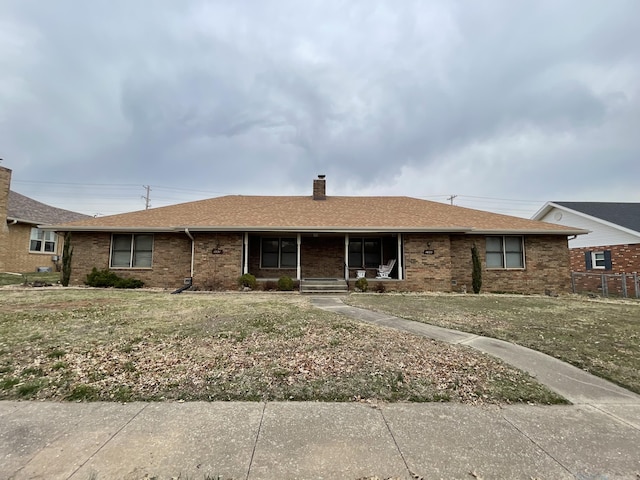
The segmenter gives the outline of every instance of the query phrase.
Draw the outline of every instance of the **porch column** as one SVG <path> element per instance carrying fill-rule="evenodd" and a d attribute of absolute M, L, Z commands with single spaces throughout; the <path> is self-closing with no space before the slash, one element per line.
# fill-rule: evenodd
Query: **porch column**
<path fill-rule="evenodd" d="M 249 273 L 249 236 L 248 232 L 245 232 L 243 238 L 243 243 L 244 257 L 242 273 L 245 274 Z"/>
<path fill-rule="evenodd" d="M 402 258 L 403 258 L 402 251 L 403 253 L 402 246 L 402 233 L 398 233 L 397 257 L 398 273 L 398 280 L 403 280 L 404 275 L 403 274 L 403 265 Z"/>
<path fill-rule="evenodd" d="M 301 279 L 301 235 L 299 232 L 297 235 L 297 280 L 300 281 Z"/>
<path fill-rule="evenodd" d="M 348 264 L 349 252 L 349 235 L 347 232 L 345 235 L 345 253 L 344 266 L 344 270 L 345 280 L 347 280 L 348 282 L 349 276 Z"/>

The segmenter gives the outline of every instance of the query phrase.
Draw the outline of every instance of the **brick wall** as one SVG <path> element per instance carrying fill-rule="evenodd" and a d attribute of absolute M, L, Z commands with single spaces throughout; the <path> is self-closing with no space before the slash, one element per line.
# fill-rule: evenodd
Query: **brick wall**
<path fill-rule="evenodd" d="M 0 272 L 7 271 L 9 270 L 6 264 L 6 260 L 8 249 L 7 245 L 8 241 L 7 237 L 8 233 L 7 220 L 7 208 L 11 177 L 11 170 L 0 166 Z"/>
<path fill-rule="evenodd" d="M 146 286 L 173 289 L 183 285 L 183 278 L 190 276 L 191 252 L 191 242 L 185 234 L 167 234 L 154 234 L 154 244 L 152 268 L 148 269 L 111 269 L 118 275 L 125 278 L 136 278 L 144 281 Z M 95 267 L 101 270 L 109 267 L 111 233 L 89 232 L 72 232 L 72 244 L 73 248 L 71 284 L 78 285 L 83 285 L 87 275 Z"/>
<path fill-rule="evenodd" d="M 193 233 L 195 241 L 194 274 L 194 285 L 207 289 L 238 290 L 237 280 L 242 274 L 243 240 L 243 233 Z M 214 254 L 213 249 L 222 250 L 222 254 Z"/>
<path fill-rule="evenodd" d="M 461 291 L 466 286 L 467 291 L 472 292 L 471 274 L 472 270 L 471 259 L 471 246 L 476 243 L 483 267 L 482 276 L 483 283 L 482 292 L 511 292 L 537 294 L 542 294 L 548 291 L 559 293 L 566 293 L 570 291 L 569 257 L 567 239 L 561 236 L 525 236 L 525 269 L 517 270 L 485 269 L 485 255 L 486 249 L 484 236 L 473 236 L 451 235 L 452 265 L 452 279 L 457 284 L 453 287 L 454 291 Z"/>
<path fill-rule="evenodd" d="M 28 224 L 18 223 L 12 225 L 8 225 L 8 233 L 3 244 L 5 251 L 5 271 L 20 273 L 33 272 L 39 267 L 51 267 L 53 271 L 56 271 L 56 264 L 52 260 L 52 255 L 57 255 L 61 256 L 63 245 L 63 236 L 57 235 L 56 252 L 34 253 L 29 251 L 32 225 Z M 57 265 L 62 265 L 59 261 Z"/>
<path fill-rule="evenodd" d="M 571 270 L 578 272 L 586 272 L 585 252 L 590 251 L 596 251 L 600 252 L 608 250 L 611 251 L 612 269 L 610 270 L 594 269 L 587 272 L 594 273 L 625 273 L 640 272 L 640 244 L 628 244 L 624 245 L 617 245 L 577 248 L 570 249 Z"/>
<path fill-rule="evenodd" d="M 485 247 L 485 236 L 429 234 L 404 234 L 404 280 L 384 282 L 387 291 L 461 291 L 464 286 L 471 293 L 471 245 L 476 242 L 484 267 Z M 566 237 L 558 236 L 526 236 L 525 241 L 526 270 L 496 270 L 483 268 L 483 292 L 497 292 L 543 293 L 547 290 L 560 293 L 570 291 L 569 256 Z M 242 233 L 194 233 L 195 243 L 194 272 L 194 285 L 203 288 L 237 290 L 237 279 L 242 274 L 243 238 Z M 153 267 L 149 269 L 116 269 L 119 276 L 140 278 L 149 286 L 177 289 L 190 274 L 191 242 L 185 234 L 155 234 L 154 239 Z M 343 277 L 344 236 L 330 237 L 304 237 L 302 241 L 303 277 Z M 82 284 L 92 267 L 108 268 L 111 235 L 107 233 L 85 233 L 77 232 L 72 235 L 74 248 L 72 284 Z M 295 278 L 295 270 L 255 270 L 255 263 L 259 257 L 259 242 L 252 235 L 250 263 L 250 272 L 260 278 L 276 278 L 285 274 Z M 223 251 L 219 255 L 214 250 Z M 433 251 L 432 255 L 424 250 Z"/>
<path fill-rule="evenodd" d="M 411 291 L 451 291 L 451 244 L 449 235 L 437 234 L 404 234 L 404 260 L 405 278 L 401 286 L 392 287 L 397 289 L 401 288 Z M 432 250 L 434 254 L 425 254 L 424 250 Z"/>
<path fill-rule="evenodd" d="M 303 237 L 301 247 L 301 266 L 302 278 L 344 278 L 345 250 L 344 236 L 332 237 L 318 236 L 320 237 Z"/>

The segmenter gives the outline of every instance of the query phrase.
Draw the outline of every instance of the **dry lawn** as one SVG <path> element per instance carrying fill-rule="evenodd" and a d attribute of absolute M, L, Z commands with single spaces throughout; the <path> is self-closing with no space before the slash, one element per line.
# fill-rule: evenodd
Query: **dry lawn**
<path fill-rule="evenodd" d="M 377 295 L 362 294 L 349 296 L 348 303 L 389 313 L 400 317 L 510 341 L 548 354 L 573 364 L 587 371 L 612 381 L 640 394 L 640 302 L 636 300 L 611 300 L 574 296 L 556 298 L 536 296 L 498 295 L 434 295 L 399 294 Z"/>
<path fill-rule="evenodd" d="M 563 403 L 562 399 L 535 382 L 531 377 L 495 359 L 461 346 L 453 346 L 395 331 L 364 324 L 311 307 L 305 297 L 293 294 L 172 294 L 156 292 L 85 289 L 29 289 L 7 288 L 0 290 L 0 399 L 104 400 L 121 401 L 144 400 L 276 400 L 367 401 L 449 401 L 469 403 L 505 403 L 512 402 Z"/>

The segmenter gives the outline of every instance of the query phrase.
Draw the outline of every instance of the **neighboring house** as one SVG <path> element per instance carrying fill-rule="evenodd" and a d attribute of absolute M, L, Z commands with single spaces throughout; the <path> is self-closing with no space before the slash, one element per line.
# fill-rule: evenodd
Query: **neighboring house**
<path fill-rule="evenodd" d="M 479 249 L 483 266 L 483 291 L 543 293 L 547 290 L 566 293 L 570 287 L 567 236 L 587 233 L 583 230 L 406 197 L 361 197 L 327 196 L 325 178 L 314 179 L 312 196 L 227 196 L 124 214 L 87 219 L 69 224 L 47 227 L 60 232 L 72 232 L 74 251 L 71 282 L 81 285 L 93 267 L 113 270 L 122 276 L 139 278 L 149 286 L 172 288 L 180 287 L 186 278 L 192 278 L 194 286 L 213 289 L 237 289 L 237 278 L 244 273 L 251 273 L 260 280 L 275 279 L 285 275 L 300 280 L 328 278 L 354 282 L 359 271 L 365 271 L 370 282 L 384 281 L 387 290 L 418 291 L 471 291 L 471 247 L 475 244 Z M 375 280 L 377 266 L 396 260 L 389 280 Z"/>
<path fill-rule="evenodd" d="M 43 225 L 63 223 L 88 218 L 89 216 L 50 206 L 10 190 L 11 170 L 0 166 L 0 271 L 21 273 L 33 271 L 43 267 L 50 267 L 54 272 L 60 264 L 60 260 L 63 245 L 62 236 L 52 231 L 46 231 L 38 227 Z"/>
<path fill-rule="evenodd" d="M 531 218 L 538 220 L 563 225 L 569 225 L 590 231 L 590 233 L 569 240 L 572 271 L 580 272 L 625 273 L 640 272 L 640 203 L 578 202 L 548 202 Z"/>

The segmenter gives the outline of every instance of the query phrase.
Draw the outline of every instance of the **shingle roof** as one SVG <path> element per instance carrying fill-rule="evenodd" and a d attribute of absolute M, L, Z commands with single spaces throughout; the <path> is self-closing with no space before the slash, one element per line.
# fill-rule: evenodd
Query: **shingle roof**
<path fill-rule="evenodd" d="M 86 215 L 50 206 L 25 196 L 11 190 L 9 193 L 7 209 L 7 218 L 34 224 L 51 224 L 71 222 L 91 217 Z"/>
<path fill-rule="evenodd" d="M 63 230 L 134 230 L 143 231 L 162 230 L 169 231 L 187 228 L 191 230 L 242 231 L 414 231 L 455 232 L 513 232 L 569 235 L 587 232 L 578 229 L 439 203 L 408 197 L 359 197 L 329 196 L 324 200 L 313 200 L 311 196 L 234 196 L 221 197 L 117 215 L 85 219 L 56 229 Z"/>
<path fill-rule="evenodd" d="M 640 203 L 599 202 L 551 202 L 553 203 L 573 210 L 620 226 L 635 231 L 640 232 Z"/>

